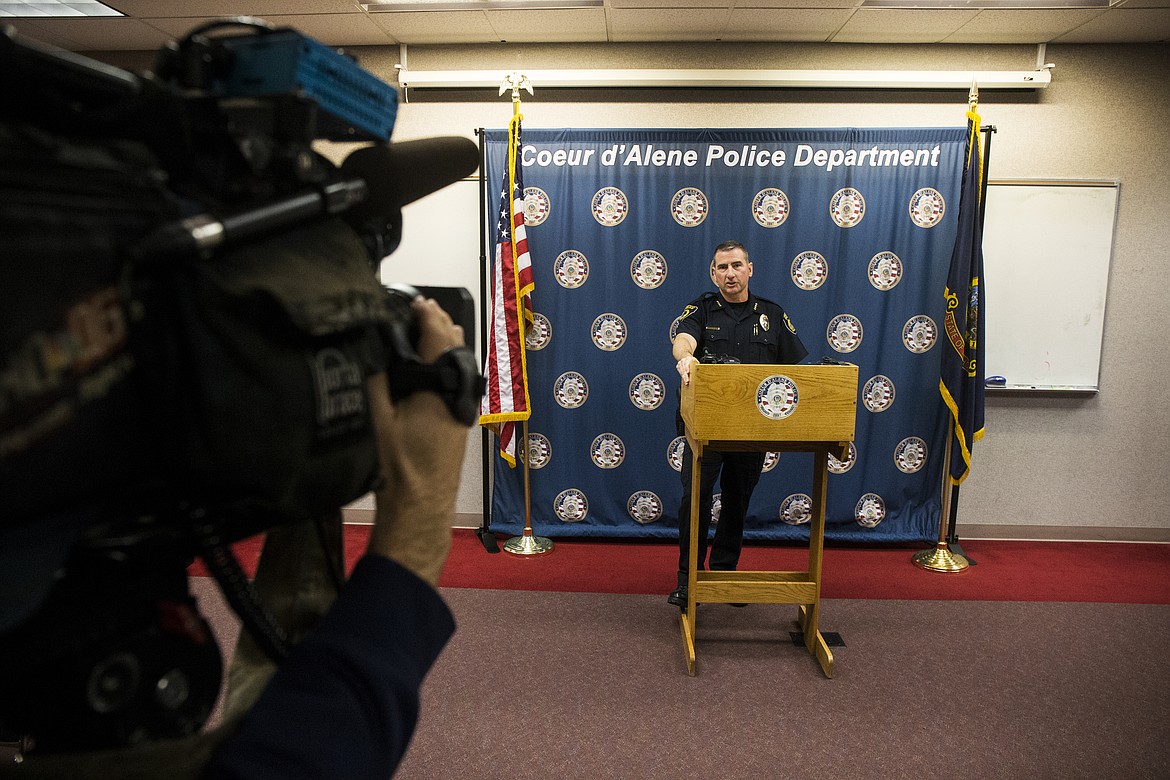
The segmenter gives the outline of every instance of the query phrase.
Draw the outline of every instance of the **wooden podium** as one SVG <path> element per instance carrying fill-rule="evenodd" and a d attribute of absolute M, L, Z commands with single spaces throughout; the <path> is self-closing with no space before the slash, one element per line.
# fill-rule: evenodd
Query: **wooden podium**
<path fill-rule="evenodd" d="M 690 384 L 681 388 L 681 411 L 693 459 L 692 465 L 687 610 L 680 616 L 688 674 L 696 675 L 696 604 L 702 602 L 800 604 L 798 617 L 807 650 L 817 658 L 826 676 L 832 678 L 833 656 L 818 629 L 819 607 L 829 453 L 846 460 L 855 431 L 858 367 L 850 364 L 814 365 L 697 364 L 692 368 Z M 758 571 L 697 571 L 700 462 L 705 449 L 724 451 L 813 451 L 814 473 L 810 526 L 808 570 L 792 572 Z"/>

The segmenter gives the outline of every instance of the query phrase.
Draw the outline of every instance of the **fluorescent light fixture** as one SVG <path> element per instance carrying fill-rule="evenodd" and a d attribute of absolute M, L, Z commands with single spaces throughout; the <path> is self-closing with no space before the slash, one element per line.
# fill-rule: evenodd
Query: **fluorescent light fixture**
<path fill-rule="evenodd" d="M 860 8 L 910 9 L 928 9 L 1013 10 L 1093 9 L 1107 9 L 1117 4 L 1121 0 L 862 0 Z"/>
<path fill-rule="evenodd" d="M 361 3 L 361 8 L 370 13 L 419 12 L 520 10 L 549 10 L 603 7 L 605 0 L 383 0 L 383 2 Z"/>
<path fill-rule="evenodd" d="M 118 11 L 95 0 L 38 0 L 34 2 L 27 0 L 0 0 L 0 17 L 21 18 L 84 17 L 107 16 L 125 16 Z"/>
<path fill-rule="evenodd" d="M 832 70 L 680 70 L 535 70 L 522 72 L 535 88 L 838 88 L 865 89 L 956 89 L 969 90 L 973 82 L 981 89 L 1027 89 L 1046 88 L 1051 82 L 1051 72 L 1047 70 L 1027 71 L 860 71 Z M 499 89 L 509 74 L 502 71 L 412 71 L 401 69 L 398 77 L 399 85 L 411 89 L 442 88 L 476 88 Z"/>

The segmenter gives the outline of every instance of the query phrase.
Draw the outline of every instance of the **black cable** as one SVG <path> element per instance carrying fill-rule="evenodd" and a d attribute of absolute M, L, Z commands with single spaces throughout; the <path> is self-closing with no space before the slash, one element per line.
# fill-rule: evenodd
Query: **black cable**
<path fill-rule="evenodd" d="M 216 529 L 214 523 L 194 523 L 195 533 L 201 556 L 229 604 L 239 617 L 243 626 L 261 649 L 270 659 L 279 664 L 289 656 L 291 649 L 291 642 L 286 632 L 279 626 L 271 613 L 263 604 L 251 581 L 247 577 L 230 547 Z"/>

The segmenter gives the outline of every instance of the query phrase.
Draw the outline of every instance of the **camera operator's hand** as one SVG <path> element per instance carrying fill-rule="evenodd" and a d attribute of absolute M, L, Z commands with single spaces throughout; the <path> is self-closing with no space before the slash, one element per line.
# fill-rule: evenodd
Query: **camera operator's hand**
<path fill-rule="evenodd" d="M 395 403 L 391 401 L 385 373 L 369 379 L 369 392 L 384 482 L 376 492 L 377 515 L 367 551 L 391 558 L 433 585 L 437 582 L 451 545 L 451 523 L 467 438 L 467 427 L 455 420 L 442 399 L 434 392 L 418 391 Z M 463 344 L 463 331 L 435 301 L 419 297 L 412 303 L 421 331 L 417 350 L 422 362 L 432 362 L 450 348 Z"/>
<path fill-rule="evenodd" d="M 419 322 L 419 342 L 417 350 L 420 359 L 425 363 L 433 362 L 449 349 L 460 346 L 464 343 L 464 333 L 462 327 L 454 323 L 445 310 L 434 300 L 419 296 L 414 299 L 411 306 Z"/>

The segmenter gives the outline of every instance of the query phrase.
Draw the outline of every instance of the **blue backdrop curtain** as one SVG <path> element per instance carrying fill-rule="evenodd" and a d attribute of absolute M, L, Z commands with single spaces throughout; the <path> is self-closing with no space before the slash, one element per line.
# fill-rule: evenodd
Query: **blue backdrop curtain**
<path fill-rule="evenodd" d="M 966 135 L 964 127 L 931 129 L 553 130 L 525 127 L 522 152 L 529 243 L 535 275 L 536 326 L 526 339 L 532 412 L 528 442 L 533 533 L 546 536 L 671 537 L 677 534 L 681 443 L 674 427 L 679 385 L 670 348 L 674 324 L 686 304 L 713 287 L 708 270 L 715 245 L 730 238 L 745 243 L 754 269 L 750 290 L 784 306 L 815 363 L 824 357 L 859 365 L 859 396 L 855 447 L 848 460 L 830 463 L 826 538 L 853 541 L 937 540 L 947 413 L 938 393 L 943 293 L 955 240 Z M 812 454 L 770 455 L 750 505 L 745 538 L 807 539 Z M 493 454 L 492 531 L 518 534 L 525 525 L 523 473 Z M 506 130 L 484 132 L 489 225 L 495 216 L 507 145 Z"/>

